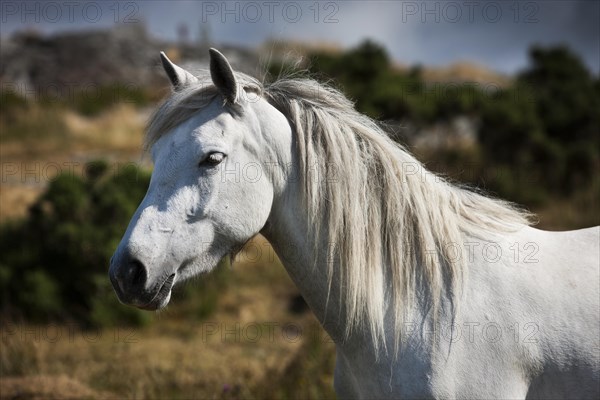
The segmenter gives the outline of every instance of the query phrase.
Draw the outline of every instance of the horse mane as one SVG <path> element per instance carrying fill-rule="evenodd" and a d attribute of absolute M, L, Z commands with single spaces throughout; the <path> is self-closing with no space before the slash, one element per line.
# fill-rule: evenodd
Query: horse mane
<path fill-rule="evenodd" d="M 247 75 L 236 73 L 236 79 L 247 91 L 258 93 L 286 117 L 292 128 L 299 153 L 300 170 L 305 189 L 303 198 L 314 235 L 321 238 L 314 243 L 328 243 L 328 260 L 337 260 L 328 264 L 329 288 L 335 273 L 343 289 L 339 294 L 347 315 L 346 336 L 362 324 L 368 326 L 376 348 L 385 343 L 384 320 L 387 303 L 395 309 L 395 346 L 397 350 L 406 306 L 416 301 L 417 287 L 424 287 L 435 311 L 442 295 L 455 295 L 460 292 L 466 267 L 467 255 L 463 245 L 470 237 L 487 238 L 491 235 L 515 231 L 529 224 L 529 214 L 502 200 L 494 199 L 455 185 L 429 171 L 400 145 L 395 142 L 371 119 L 355 110 L 354 104 L 336 89 L 311 79 L 283 78 L 265 86 Z M 171 97 L 159 108 L 150 122 L 146 142 L 146 149 L 162 134 L 184 121 L 219 95 L 209 83 L 186 89 Z"/>

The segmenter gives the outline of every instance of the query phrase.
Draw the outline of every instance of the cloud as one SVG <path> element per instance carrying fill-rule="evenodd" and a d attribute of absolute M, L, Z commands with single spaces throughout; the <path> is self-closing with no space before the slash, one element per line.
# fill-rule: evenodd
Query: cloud
<path fill-rule="evenodd" d="M 284 1 L 202 1 L 146 1 L 118 3 L 117 10 L 103 2 L 103 19 L 92 23 L 82 12 L 83 5 L 74 14 L 74 19 L 67 21 L 65 12 L 59 21 L 50 21 L 48 12 L 43 13 L 44 2 L 3 2 L 1 35 L 30 26 L 47 33 L 63 30 L 109 26 L 115 19 L 121 22 L 129 15 L 147 24 L 149 32 L 157 37 L 176 40 L 178 26 L 186 24 L 192 38 L 197 38 L 202 24 L 208 24 L 214 42 L 255 46 L 270 38 L 333 42 L 346 47 L 353 46 L 366 38 L 371 38 L 386 46 L 393 58 L 403 63 L 433 65 L 442 65 L 464 60 L 475 61 L 502 72 L 513 73 L 527 65 L 527 50 L 532 44 L 553 45 L 566 43 L 582 57 L 589 67 L 597 74 L 600 67 L 600 3 L 595 1 L 535 1 L 523 2 L 480 0 L 463 0 L 459 1 L 344 1 L 322 2 Z M 33 9 L 38 5 L 38 21 L 25 11 Z"/>

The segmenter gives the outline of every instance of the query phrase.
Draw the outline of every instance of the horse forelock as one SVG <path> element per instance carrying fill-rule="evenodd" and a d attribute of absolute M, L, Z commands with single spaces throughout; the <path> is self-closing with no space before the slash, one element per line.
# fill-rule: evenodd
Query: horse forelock
<path fill-rule="evenodd" d="M 218 90 L 210 80 L 208 71 L 199 75 L 197 83 L 175 90 L 171 94 L 157 109 L 151 117 L 146 128 L 146 135 L 144 141 L 144 150 L 148 151 L 156 141 L 199 112 L 206 107 L 220 95 Z M 243 73 L 236 72 L 235 75 L 237 82 L 245 91 L 245 93 L 261 93 L 262 89 L 262 85 L 255 79 Z M 238 112 L 239 104 L 230 104 L 223 100 L 224 106 L 229 108 L 232 112 Z"/>

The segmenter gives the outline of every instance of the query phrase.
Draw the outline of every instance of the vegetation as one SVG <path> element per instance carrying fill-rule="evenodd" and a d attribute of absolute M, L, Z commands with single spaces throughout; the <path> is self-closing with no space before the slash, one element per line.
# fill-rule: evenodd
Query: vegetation
<path fill-rule="evenodd" d="M 340 54 L 313 54 L 310 68 L 313 73 L 332 78 L 356 103 L 357 109 L 376 118 L 391 121 L 412 121 L 420 125 L 447 120 L 457 115 L 470 115 L 481 122 L 479 140 L 473 147 L 445 149 L 421 155 L 425 160 L 436 160 L 433 168 L 445 173 L 458 163 L 471 165 L 473 172 L 456 178 L 470 184 L 483 185 L 501 196 L 533 206 L 546 202 L 550 196 L 566 198 L 572 194 L 585 199 L 586 188 L 592 191 L 591 198 L 597 198 L 598 185 L 592 184 L 600 163 L 600 85 L 598 77 L 592 76 L 579 59 L 566 48 L 532 48 L 531 65 L 516 77 L 514 84 L 491 96 L 470 85 L 454 85 L 452 92 L 433 96 L 418 67 L 404 73 L 394 69 L 384 48 L 367 40 L 356 48 Z M 93 325 L 109 325 L 122 322 L 143 323 L 145 314 L 118 305 L 106 278 L 108 261 L 148 185 L 148 174 L 132 166 L 118 171 L 109 171 L 107 163 L 99 161 L 87 165 L 83 177 L 71 173 L 58 176 L 31 208 L 25 220 L 8 223 L 0 226 L 0 288 L 3 297 L 2 312 L 8 315 L 18 313 L 35 320 L 73 319 Z M 3 113 L 0 123 L 12 126 L 16 136 L 26 137 L 41 132 L 59 137 L 64 128 L 53 109 L 58 106 L 43 99 L 35 106 L 11 92 L 1 94 Z M 143 105 L 150 100 L 143 92 L 116 85 L 104 88 L 96 99 L 75 96 L 72 106 L 81 114 L 93 115 L 108 107 L 115 98 Z M 188 287 L 178 296 L 189 299 L 200 293 L 204 296 L 192 312 L 200 318 L 205 317 L 215 308 L 217 295 L 226 285 L 227 271 L 223 269 L 197 291 Z M 495 171 L 491 179 L 485 172 L 491 170 Z M 34 106 L 41 114 L 31 113 Z"/>
<path fill-rule="evenodd" d="M 73 94 L 71 107 L 81 114 L 87 116 L 97 115 L 118 103 L 128 103 L 140 107 L 146 106 L 156 99 L 155 95 L 148 90 L 144 90 L 134 86 L 115 84 L 110 85 L 101 86 L 88 91 L 80 91 Z"/>
<path fill-rule="evenodd" d="M 314 53 L 311 57 L 309 72 L 323 78 L 331 78 L 348 96 L 356 101 L 356 108 L 372 117 L 386 121 L 409 121 L 421 126 L 441 121 L 447 121 L 459 115 L 466 115 L 480 121 L 479 139 L 475 149 L 468 149 L 465 154 L 451 156 L 464 165 L 466 160 L 474 161 L 473 154 L 480 153 L 466 183 L 479 185 L 503 197 L 532 206 L 544 204 L 552 197 L 565 197 L 590 185 L 600 164 L 600 79 L 591 74 L 577 56 L 565 47 L 547 48 L 533 47 L 530 52 L 531 65 L 519 75 L 511 86 L 490 93 L 471 83 L 449 84 L 444 87 L 432 87 L 423 80 L 420 66 L 404 73 L 394 69 L 384 48 L 367 40 L 356 48 L 340 54 Z M 447 160 L 454 149 L 444 149 L 440 152 L 428 155 L 426 161 Z M 480 173 L 486 170 L 495 170 L 494 179 L 485 181 Z M 271 72 L 281 70 L 281 66 L 272 66 Z M 445 163 L 438 172 L 447 172 Z"/>
<path fill-rule="evenodd" d="M 51 181 L 23 219 L 0 224 L 0 312 L 3 332 L 0 356 L 0 377 L 33 374 L 69 376 L 110 394 L 105 397 L 244 397 L 319 398 L 332 396 L 333 343 L 311 334 L 298 343 L 219 340 L 218 334 L 206 342 L 199 333 L 207 319 L 264 323 L 268 321 L 292 322 L 323 335 L 312 317 L 290 313 L 285 302 L 297 292 L 276 259 L 251 266 L 236 262 L 233 267 L 245 270 L 235 275 L 227 263 L 174 293 L 172 307 L 158 315 L 169 322 L 132 330 L 135 341 L 114 338 L 122 325 L 146 326 L 154 314 L 119 305 L 107 278 L 108 262 L 149 183 L 149 173 L 132 165 L 116 170 L 103 161 L 89 163 L 82 172 L 63 173 Z M 394 68 L 385 49 L 370 41 L 340 54 L 312 53 L 309 72 L 321 79 L 331 78 L 356 104 L 360 111 L 398 127 L 409 123 L 421 128 L 465 115 L 479 122 L 478 137 L 471 145 L 419 150 L 417 156 L 433 170 L 533 208 L 542 207 L 552 222 L 545 226 L 560 229 L 599 224 L 600 182 L 596 176 L 600 166 L 600 82 L 568 48 L 532 48 L 530 65 L 509 84 L 490 94 L 471 83 L 453 84 L 438 90 L 424 80 L 420 66 L 404 72 Z M 97 89 L 93 94 L 75 93 L 68 99 L 25 99 L 14 92 L 0 91 L 0 140 L 23 144 L 28 157 L 41 138 L 62 145 L 78 137 L 114 150 L 117 136 L 121 139 L 138 127 L 116 132 L 115 125 L 124 125 L 122 120 L 102 126 L 115 104 L 130 103 L 142 107 L 157 99 L 153 92 L 116 85 Z M 29 333 L 47 321 L 46 329 L 72 322 L 87 330 L 105 332 L 99 341 L 89 339 L 88 333 L 76 331 L 74 340 L 65 333 L 61 341 L 40 340 Z M 87 136 L 71 133 L 62 111 L 80 116 Z M 133 148 L 130 137 L 121 148 Z M 279 71 L 281 66 L 272 65 L 271 71 Z"/>
<path fill-rule="evenodd" d="M 74 320 L 87 326 L 112 326 L 122 324 L 140 325 L 148 322 L 150 314 L 120 305 L 107 278 L 109 261 L 132 215 L 146 192 L 149 181 L 149 174 L 131 164 L 112 172 L 106 162 L 97 161 L 87 164 L 83 178 L 73 173 L 63 173 L 53 180 L 46 191 L 31 207 L 27 219 L 2 225 L 0 231 L 0 291 L 2 295 L 2 314 L 33 321 Z M 209 316 L 216 306 L 216 298 L 226 285 L 227 268 L 223 266 L 213 275 L 198 286 L 185 290 L 179 297 L 197 301 L 196 317 L 201 318 Z"/>
<path fill-rule="evenodd" d="M 68 109 L 86 117 L 93 117 L 109 110 L 113 107 L 120 104 L 130 104 L 136 107 L 143 107 L 153 103 L 158 99 L 158 92 L 120 84 L 101 86 L 92 86 L 86 90 L 73 91 L 59 96 L 54 96 L 49 93 L 43 93 L 28 99 L 11 90 L 0 90 L 0 106 L 2 110 L 0 117 L 0 139 L 5 140 L 22 140 L 48 138 L 55 140 L 64 139 L 66 128 L 61 113 Z"/>
<path fill-rule="evenodd" d="M 35 320 L 72 319 L 89 324 L 111 324 L 119 322 L 143 323 L 145 314 L 119 306 L 114 295 L 107 296 L 112 290 L 106 276 L 108 261 L 138 203 L 142 199 L 149 180 L 148 174 L 132 166 L 110 173 L 106 162 L 89 163 L 82 178 L 72 172 L 61 174 L 51 182 L 47 190 L 30 208 L 29 216 L 26 220 L 5 224 L 0 231 L 0 290 L 4 296 L 2 304 L 4 314 L 13 314 Z"/>
<path fill-rule="evenodd" d="M 598 77 L 593 78 L 580 60 L 567 49 L 562 47 L 545 49 L 535 47 L 530 52 L 532 65 L 518 76 L 514 86 L 501 93 L 496 103 L 487 106 L 482 114 L 482 127 L 481 144 L 488 162 L 509 170 L 511 174 L 525 169 L 535 181 L 534 187 L 530 181 L 514 189 L 525 193 L 529 190 L 538 190 L 545 200 L 552 194 L 570 195 L 578 189 L 591 185 L 594 175 L 600 165 L 600 94 Z M 505 187 L 498 186 L 500 192 Z M 514 197 L 517 192 L 510 192 Z"/>

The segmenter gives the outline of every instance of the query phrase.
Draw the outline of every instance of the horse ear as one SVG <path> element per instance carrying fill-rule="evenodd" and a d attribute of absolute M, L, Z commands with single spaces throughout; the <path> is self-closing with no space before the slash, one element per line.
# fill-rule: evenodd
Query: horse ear
<path fill-rule="evenodd" d="M 197 78 L 187 71 L 173 63 L 166 55 L 165 53 L 161 51 L 160 54 L 163 67 L 175 90 L 178 90 L 182 88 L 193 84 L 198 82 Z"/>
<path fill-rule="evenodd" d="M 213 48 L 209 48 L 210 58 L 210 70 L 211 78 L 214 84 L 220 92 L 225 98 L 227 102 L 233 104 L 236 102 L 238 94 L 238 87 L 233 70 L 225 56 L 217 50 Z"/>

